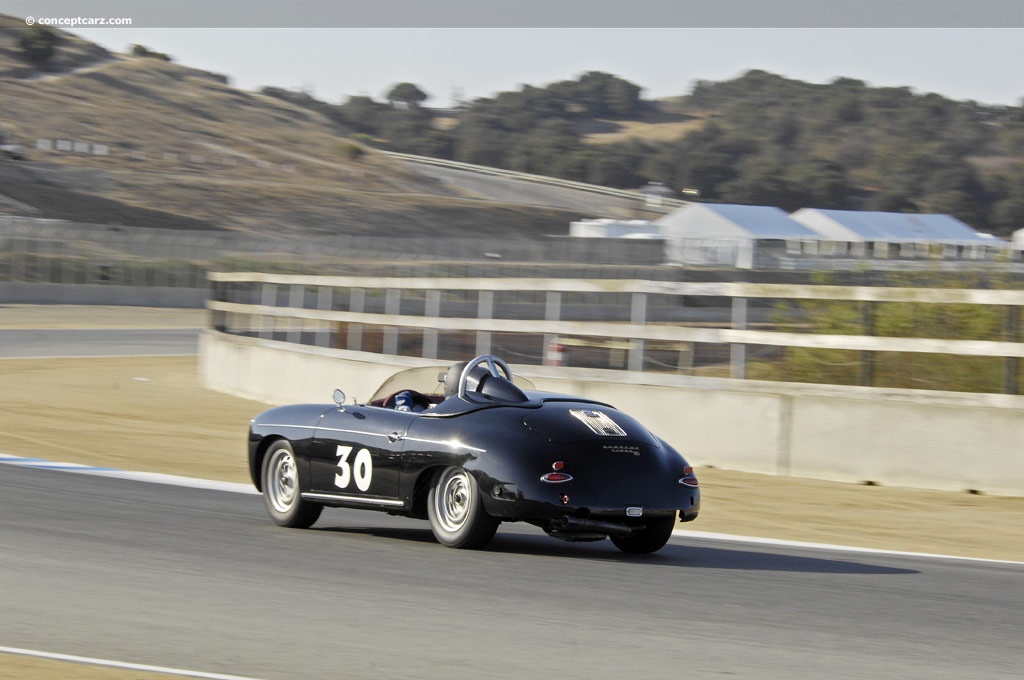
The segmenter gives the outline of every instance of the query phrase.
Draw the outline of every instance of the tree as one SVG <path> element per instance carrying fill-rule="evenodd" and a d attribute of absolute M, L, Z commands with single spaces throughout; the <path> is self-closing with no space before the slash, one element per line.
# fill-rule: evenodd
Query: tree
<path fill-rule="evenodd" d="M 865 207 L 869 210 L 874 211 L 898 213 L 911 213 L 919 211 L 919 207 L 903 192 L 896 190 L 890 190 L 877 193 L 869 199 Z"/>
<path fill-rule="evenodd" d="M 855 123 L 861 121 L 864 117 L 864 112 L 858 94 L 854 92 L 843 92 L 834 96 L 830 104 L 830 117 L 833 122 L 840 124 Z"/>
<path fill-rule="evenodd" d="M 771 128 L 773 142 L 786 149 L 792 149 L 796 144 L 801 132 L 801 124 L 796 112 L 791 109 L 787 109 L 772 123 Z"/>
<path fill-rule="evenodd" d="M 370 134 L 376 134 L 380 125 L 383 113 L 389 109 L 386 104 L 375 102 L 372 98 L 365 96 L 351 96 L 345 103 L 337 107 L 337 113 L 336 118 L 346 125 L 358 131 Z"/>
<path fill-rule="evenodd" d="M 994 225 L 998 234 L 1007 235 L 1019 229 L 1024 229 L 1024 197 L 1017 197 L 997 201 L 994 205 L 990 217 L 990 223 Z"/>
<path fill-rule="evenodd" d="M 570 81 L 558 83 L 548 88 L 549 92 L 563 100 L 568 98 L 587 115 L 596 117 L 603 116 L 628 117 L 636 113 L 640 104 L 639 94 L 642 88 L 625 80 L 604 72 L 594 71 L 583 74 L 576 82 Z"/>
<path fill-rule="evenodd" d="M 819 158 L 812 158 L 798 162 L 788 173 L 788 179 L 802 196 L 801 201 L 803 207 L 830 208 L 839 209 L 844 208 L 853 192 L 853 188 L 843 167 L 834 162 Z"/>
<path fill-rule="evenodd" d="M 42 26 L 35 26 L 25 30 L 20 37 L 18 43 L 24 57 L 38 63 L 46 62 L 53 57 L 60 37 L 49 28 Z"/>
<path fill-rule="evenodd" d="M 135 56 L 147 58 L 153 58 L 168 62 L 172 61 L 172 58 L 168 55 L 164 53 L 153 51 L 142 45 L 138 44 L 134 44 L 130 52 Z"/>
<path fill-rule="evenodd" d="M 405 82 L 394 85 L 385 97 L 393 104 L 398 103 L 410 108 L 419 106 L 424 101 L 428 99 L 429 95 L 412 83 Z"/>
<path fill-rule="evenodd" d="M 723 184 L 721 188 L 722 199 L 731 203 L 774 206 L 780 207 L 788 211 L 800 208 L 802 203 L 800 194 L 791 183 L 786 180 L 783 167 L 763 158 L 757 158 L 741 165 L 739 176 Z"/>
<path fill-rule="evenodd" d="M 928 203 L 932 212 L 952 215 L 973 227 L 982 227 L 987 223 L 984 210 L 976 198 L 964 191 L 954 189 L 928 196 Z"/>

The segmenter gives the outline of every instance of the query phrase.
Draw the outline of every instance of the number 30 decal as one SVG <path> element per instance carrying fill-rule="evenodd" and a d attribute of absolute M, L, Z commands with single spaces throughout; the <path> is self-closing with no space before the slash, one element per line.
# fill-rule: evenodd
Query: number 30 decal
<path fill-rule="evenodd" d="M 357 452 L 354 463 L 354 474 L 356 486 L 359 490 L 365 492 L 370 488 L 372 473 L 372 462 L 370 452 L 364 448 Z M 347 488 L 353 477 L 352 465 L 347 461 L 354 447 L 338 445 L 336 454 L 340 459 L 338 463 L 340 473 L 335 475 L 335 485 L 340 488 Z"/>

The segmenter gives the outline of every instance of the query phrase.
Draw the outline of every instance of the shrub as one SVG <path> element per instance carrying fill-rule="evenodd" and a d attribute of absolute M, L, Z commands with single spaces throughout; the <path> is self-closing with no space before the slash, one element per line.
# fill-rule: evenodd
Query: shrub
<path fill-rule="evenodd" d="M 152 51 L 144 46 L 138 44 L 132 45 L 131 53 L 135 56 L 150 58 L 153 58 L 168 62 L 172 61 L 172 58 L 168 54 Z"/>
<path fill-rule="evenodd" d="M 341 146 L 341 153 L 349 160 L 354 161 L 358 160 L 364 156 L 366 152 L 364 148 L 354 143 L 348 143 Z"/>
<path fill-rule="evenodd" d="M 46 62 L 54 55 L 59 38 L 55 32 L 45 26 L 35 26 L 24 31 L 19 39 L 18 43 L 24 57 L 35 62 Z"/>

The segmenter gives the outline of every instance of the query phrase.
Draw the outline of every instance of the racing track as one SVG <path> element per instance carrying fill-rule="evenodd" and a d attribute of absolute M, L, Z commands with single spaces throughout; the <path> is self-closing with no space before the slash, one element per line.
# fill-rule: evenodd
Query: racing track
<path fill-rule="evenodd" d="M 313 530 L 286 530 L 270 524 L 258 496 L 0 465 L 0 541 L 2 556 L 0 639 L 7 646 L 280 680 L 296 677 L 391 678 L 405 677 L 702 678 L 927 678 L 1018 677 L 1024 658 L 1019 626 L 1024 603 L 1024 566 L 784 548 L 675 537 L 659 554 L 645 558 L 625 557 L 608 543 L 570 545 L 555 541 L 528 527 L 503 525 L 490 550 L 474 552 L 449 550 L 433 542 L 427 523 L 363 511 L 327 511 Z"/>
<path fill-rule="evenodd" d="M 363 511 L 328 510 L 312 530 L 285 530 L 271 524 L 257 495 L 173 486 L 0 464 L 0 645 L 275 680 L 320 677 L 345 678 L 719 678 L 727 675 L 765 680 L 800 678 L 1017 678 L 1024 663 L 1020 613 L 1024 610 L 1024 566 L 749 544 L 701 538 L 675 538 L 656 556 L 625 557 L 609 543 L 567 545 L 532 528 L 504 524 L 488 551 L 447 550 L 434 542 L 427 523 Z M 136 336 L 120 330 L 73 336 L 45 330 L 46 340 L 4 330 L 2 340 L 20 339 L 15 354 L 195 353 L 176 332 Z"/>
<path fill-rule="evenodd" d="M 200 328 L 123 328 L 118 329 L 0 329 L 0 358 L 60 356 L 164 355 L 195 355 Z"/>

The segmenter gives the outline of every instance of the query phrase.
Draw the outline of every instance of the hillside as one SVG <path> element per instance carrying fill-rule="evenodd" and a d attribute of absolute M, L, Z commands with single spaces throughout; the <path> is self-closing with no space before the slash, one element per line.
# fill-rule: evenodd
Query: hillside
<path fill-rule="evenodd" d="M 409 82 L 395 87 L 386 103 L 359 96 L 337 106 L 268 91 L 314 109 L 355 131 L 368 145 L 630 189 L 653 180 L 675 189 L 699 189 L 702 200 L 777 206 L 791 211 L 802 207 L 950 213 L 979 229 L 1005 235 L 1024 225 L 1024 108 L 955 101 L 936 94 L 918 94 L 908 87 L 876 87 L 842 76 L 827 84 L 811 84 L 754 69 L 728 82 L 699 81 L 689 94 L 658 101 L 642 100 L 640 87 L 608 73 L 589 72 L 575 80 L 505 92 L 468 102 L 458 110 L 435 113 L 419 105 L 425 93 Z"/>
<path fill-rule="evenodd" d="M 23 146 L 48 138 L 64 148 L 33 149 L 30 162 L 0 170 L 0 193 L 38 208 L 48 216 L 102 222 L 141 223 L 282 233 L 468 235 L 534 238 L 540 234 L 563 233 L 580 212 L 489 202 L 480 194 L 414 172 L 374 150 L 394 150 L 621 188 L 635 188 L 653 180 L 676 190 L 699 190 L 701 200 L 778 206 L 790 211 L 803 207 L 950 213 L 980 230 L 1005 235 L 1024 226 L 1024 108 L 960 102 L 902 87 L 873 87 L 849 77 L 815 85 L 756 70 L 726 82 L 698 81 L 690 93 L 662 100 L 643 100 L 641 87 L 610 74 L 590 71 L 577 78 L 473 100 L 453 110 L 436 111 L 421 105 L 428 96 L 412 83 L 396 84 L 383 102 L 357 95 L 336 106 L 304 94 L 270 87 L 257 94 L 232 88 L 224 76 L 149 57 L 113 54 L 63 32 L 46 63 L 29 62 L 17 41 L 27 30 L 0 17 L 0 124 Z M 99 144 L 107 155 L 89 154 Z"/>
<path fill-rule="evenodd" d="M 525 237 L 564 232 L 578 213 L 485 202 L 417 174 L 344 136 L 346 131 L 317 112 L 277 99 L 232 88 L 225 77 L 153 58 L 112 54 L 61 31 L 53 58 L 41 67 L 23 58 L 17 42 L 25 27 L 0 20 L 0 122 L 15 142 L 30 147 L 30 162 L 0 161 L 0 193 L 37 208 L 41 216 L 94 222 L 303 234 L 395 234 Z M 53 140 L 53 149 L 32 149 L 37 139 Z M 56 148 L 60 139 L 80 145 L 69 150 Z M 107 153 L 96 155 L 96 144 Z"/>
<path fill-rule="evenodd" d="M 25 59 L 23 50 L 19 44 L 19 39 L 28 31 L 23 20 L 0 14 L 0 78 L 32 78 L 57 74 L 107 61 L 116 58 L 102 47 L 65 32 L 53 31 L 57 40 L 53 56 L 43 61 L 33 61 Z"/>

